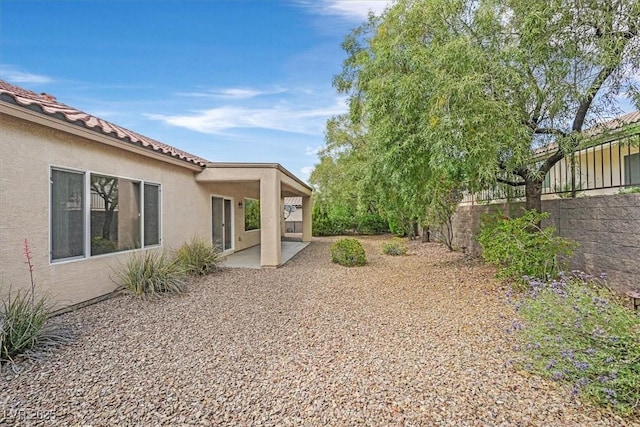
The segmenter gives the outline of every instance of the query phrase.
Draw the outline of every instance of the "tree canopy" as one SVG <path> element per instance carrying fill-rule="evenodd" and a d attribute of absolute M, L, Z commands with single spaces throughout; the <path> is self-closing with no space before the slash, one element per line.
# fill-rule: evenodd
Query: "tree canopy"
<path fill-rule="evenodd" d="M 375 200 L 381 211 L 393 211 L 423 221 L 431 208 L 453 203 L 460 190 L 475 191 L 499 181 L 510 185 L 526 187 L 527 208 L 539 210 L 543 177 L 555 163 L 574 152 L 580 145 L 582 131 L 605 117 L 618 114 L 617 97 L 628 96 L 640 105 L 638 72 L 640 68 L 640 2 L 633 0 L 399 0 L 380 17 L 372 17 L 345 38 L 343 47 L 347 53 L 342 72 L 333 81 L 337 90 L 349 95 L 350 115 L 330 120 L 327 135 L 328 146 L 315 173 L 332 165 L 336 178 L 342 171 L 357 168 L 355 193 Z M 551 155 L 540 161 L 537 150 L 543 146 L 551 149 Z"/>

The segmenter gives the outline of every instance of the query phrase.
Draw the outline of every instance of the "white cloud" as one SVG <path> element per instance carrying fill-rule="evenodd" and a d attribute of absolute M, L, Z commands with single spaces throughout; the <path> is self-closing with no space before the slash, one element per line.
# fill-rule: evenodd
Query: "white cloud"
<path fill-rule="evenodd" d="M 177 94 L 181 96 L 198 97 L 216 98 L 240 100 L 253 98 L 261 96 L 277 94 L 283 93 L 287 91 L 286 89 L 278 88 L 270 90 L 261 90 L 249 88 L 223 88 L 221 89 L 216 89 L 200 92 L 182 92 Z"/>
<path fill-rule="evenodd" d="M 300 169 L 300 174 L 301 174 L 303 179 L 305 179 L 305 180 L 309 178 L 311 173 L 314 169 L 314 167 L 312 166 L 305 166 Z"/>
<path fill-rule="evenodd" d="M 323 146 L 317 146 L 315 147 L 307 146 L 305 150 L 305 154 L 309 156 L 315 156 L 322 150 Z"/>
<path fill-rule="evenodd" d="M 326 0 L 323 2 L 330 13 L 361 20 L 367 18 L 369 12 L 373 12 L 376 15 L 380 15 L 391 2 L 388 0 Z"/>
<path fill-rule="evenodd" d="M 346 107 L 342 98 L 338 98 L 334 104 L 326 107 L 312 108 L 307 109 L 293 108 L 287 105 L 280 105 L 270 108 L 252 108 L 232 106 L 225 106 L 194 112 L 188 115 L 177 115 L 145 114 L 148 118 L 165 122 L 170 125 L 185 128 L 206 134 L 221 134 L 231 129 L 252 128 L 264 129 L 313 135 L 322 134 L 326 121 L 329 117 L 346 112 Z"/>
<path fill-rule="evenodd" d="M 309 8 L 315 12 L 320 14 L 331 15 L 336 15 L 350 20 L 363 21 L 367 19 L 369 12 L 373 12 L 376 15 L 380 15 L 392 2 L 392 0 L 322 0 L 318 1 L 308 0 L 299 0 L 298 3 Z"/>
<path fill-rule="evenodd" d="M 21 71 L 10 65 L 6 64 L 0 64 L 0 75 L 4 79 L 10 82 L 18 84 L 18 83 L 39 84 L 49 83 L 53 81 L 53 79 L 47 76 L 32 73 Z"/>

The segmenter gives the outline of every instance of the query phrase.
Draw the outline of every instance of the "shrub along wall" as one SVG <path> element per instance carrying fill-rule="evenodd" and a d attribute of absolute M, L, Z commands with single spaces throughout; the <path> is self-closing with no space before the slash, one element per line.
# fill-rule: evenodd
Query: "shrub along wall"
<path fill-rule="evenodd" d="M 596 275 L 603 272 L 607 274 L 609 284 L 620 291 L 635 289 L 640 290 L 640 194 L 625 194 L 620 195 L 597 196 L 568 199 L 545 200 L 542 204 L 543 210 L 550 213 L 549 219 L 543 222 L 544 226 L 550 225 L 556 228 L 560 236 L 577 241 L 580 245 L 575 251 L 569 267 Z M 467 206 L 460 206 L 453 217 L 454 237 L 454 246 L 467 248 L 469 252 L 480 255 L 480 248 L 473 238 L 478 229 L 483 213 L 500 212 L 514 216 L 523 210 L 524 203 Z"/>

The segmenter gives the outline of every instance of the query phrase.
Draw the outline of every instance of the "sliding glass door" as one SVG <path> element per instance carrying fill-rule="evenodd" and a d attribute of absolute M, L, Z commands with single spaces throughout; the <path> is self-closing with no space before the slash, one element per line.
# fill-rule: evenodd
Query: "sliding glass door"
<path fill-rule="evenodd" d="M 212 199 L 212 239 L 214 246 L 223 251 L 232 249 L 233 240 L 232 201 L 233 200 L 221 197 L 213 196 Z"/>

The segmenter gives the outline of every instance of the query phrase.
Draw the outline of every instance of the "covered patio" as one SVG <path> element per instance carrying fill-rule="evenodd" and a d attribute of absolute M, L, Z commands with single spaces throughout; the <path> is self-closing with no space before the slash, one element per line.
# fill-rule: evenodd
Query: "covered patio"
<path fill-rule="evenodd" d="M 302 224 L 301 243 L 311 242 L 312 224 L 312 188 L 278 164 L 264 163 L 207 163 L 207 167 L 195 177 L 197 182 L 210 188 L 221 194 L 236 194 L 236 198 L 240 196 L 260 200 L 260 227 L 254 232 L 246 232 L 242 226 L 223 249 L 228 249 L 227 262 L 232 263 L 236 261 L 244 266 L 256 264 L 255 260 L 257 256 L 259 267 L 279 267 L 304 247 L 290 244 L 296 242 L 285 242 L 284 209 L 284 197 L 300 197 L 302 201 Z M 231 199 L 227 201 L 232 210 L 236 206 L 238 210 L 244 209 L 241 199 Z M 233 217 L 223 221 L 234 228 Z M 289 252 L 294 248 L 299 248 L 293 253 Z M 241 223 L 242 217 L 234 223 Z"/>
<path fill-rule="evenodd" d="M 257 269 L 261 268 L 261 245 L 257 245 L 234 253 L 226 257 L 224 261 L 221 264 L 222 267 L 235 268 L 253 268 Z M 295 256 L 309 245 L 309 242 L 293 241 L 281 241 L 280 247 L 281 259 L 279 266 L 283 265 Z"/>

